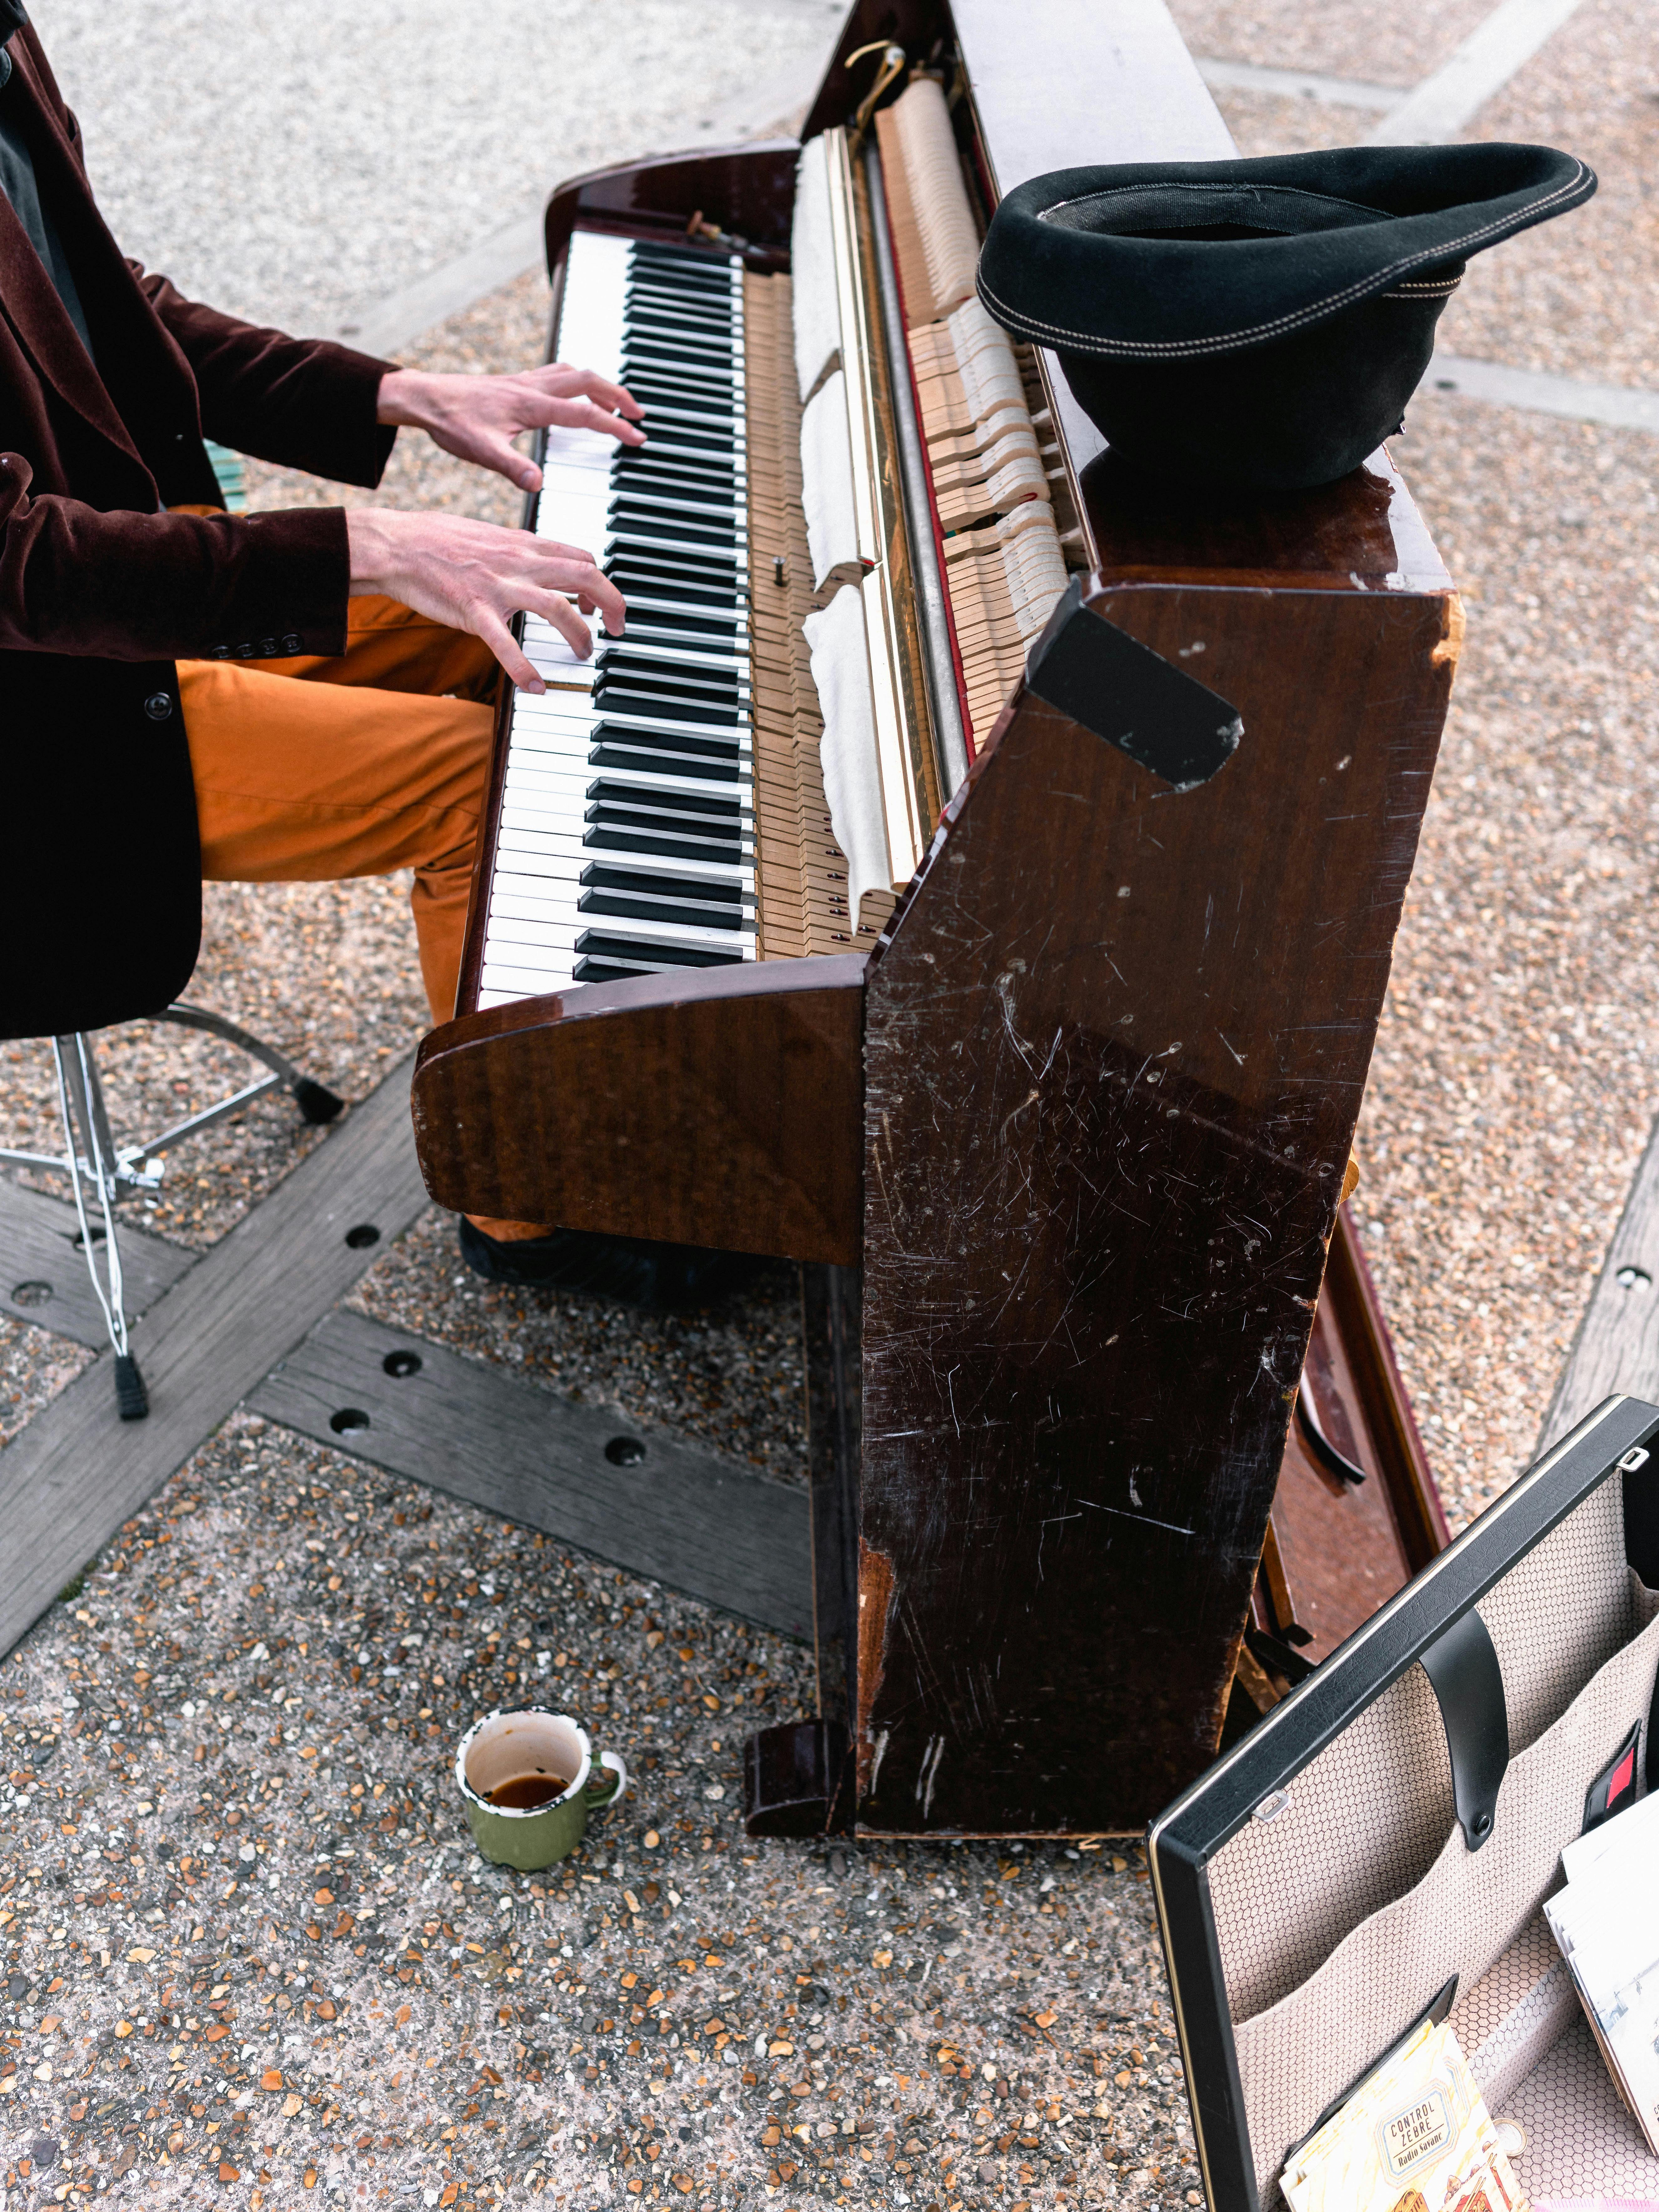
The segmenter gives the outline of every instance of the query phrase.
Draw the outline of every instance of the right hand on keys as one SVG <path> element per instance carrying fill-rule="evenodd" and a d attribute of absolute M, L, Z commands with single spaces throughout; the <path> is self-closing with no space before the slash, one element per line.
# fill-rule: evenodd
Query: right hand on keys
<path fill-rule="evenodd" d="M 474 634 L 489 647 L 517 687 L 538 694 L 547 687 L 511 635 L 509 619 L 520 610 L 540 615 L 557 629 L 582 659 L 591 653 L 591 634 L 578 613 L 599 612 L 611 635 L 621 635 L 626 617 L 623 598 L 583 549 L 545 539 L 529 532 L 447 514 L 358 507 L 347 512 L 351 594 L 383 593 L 441 623 Z"/>

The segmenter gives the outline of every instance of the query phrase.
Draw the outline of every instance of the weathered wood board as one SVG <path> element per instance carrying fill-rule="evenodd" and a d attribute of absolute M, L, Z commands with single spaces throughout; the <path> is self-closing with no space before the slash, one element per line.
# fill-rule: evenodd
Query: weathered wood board
<path fill-rule="evenodd" d="M 1624 1393 L 1650 1401 L 1659 1400 L 1659 1123 L 1655 1126 L 1539 1436 L 1537 1453 L 1547 1449 L 1612 1393 Z"/>
<path fill-rule="evenodd" d="M 98 1350 L 108 1344 L 108 1330 L 77 1243 L 79 1223 L 73 1204 L 13 1183 L 0 1183 L 0 1312 Z M 131 1320 L 144 1313 L 196 1263 L 198 1255 L 138 1229 L 118 1213 L 117 1224 L 127 1315 Z"/>
<path fill-rule="evenodd" d="M 250 1408 L 301 1432 L 763 1625 L 802 1638 L 812 1633 L 808 1492 L 763 1477 L 726 1456 L 516 1380 L 496 1369 L 349 1311 L 331 1314 L 264 1380 L 249 1400 Z"/>
<path fill-rule="evenodd" d="M 403 1060 L 255 1210 L 161 1294 L 131 1335 L 150 1395 L 149 1419 L 124 1425 L 118 1417 L 108 1354 L 99 1358 L 43 1410 L 0 1456 L 0 1652 L 9 1648 L 134 1510 L 155 1492 L 250 1390 L 428 1205 L 414 1155 L 408 1100 L 410 1061 Z M 374 1227 L 374 1242 L 347 1243 L 348 1231 Z"/>

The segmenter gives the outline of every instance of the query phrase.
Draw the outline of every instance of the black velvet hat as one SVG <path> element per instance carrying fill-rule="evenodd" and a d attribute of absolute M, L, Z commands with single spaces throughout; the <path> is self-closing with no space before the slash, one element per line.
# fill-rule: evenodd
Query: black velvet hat
<path fill-rule="evenodd" d="M 1330 482 L 1357 466 L 1394 431 L 1432 355 L 1434 326 L 1470 255 L 1589 199 L 1597 181 L 1586 164 L 1553 149 L 1499 143 L 1352 149 L 1225 161 L 1121 165 L 1051 172 L 1017 187 L 999 205 L 983 246 L 977 283 L 988 311 L 1012 334 L 1056 351 L 1075 397 L 1123 459 L 1143 470 L 1202 484 L 1295 489 Z"/>

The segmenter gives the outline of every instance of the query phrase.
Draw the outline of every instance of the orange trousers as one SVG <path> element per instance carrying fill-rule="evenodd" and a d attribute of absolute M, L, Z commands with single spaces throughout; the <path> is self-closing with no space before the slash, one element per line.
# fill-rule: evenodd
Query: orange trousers
<path fill-rule="evenodd" d="M 489 769 L 499 664 L 480 640 L 432 621 L 386 597 L 367 595 L 349 599 L 344 655 L 263 661 L 182 661 L 177 666 L 198 812 L 204 878 L 228 882 L 322 881 L 413 869 L 411 902 L 425 990 L 434 1024 L 453 1018 L 459 982 L 477 826 Z M 507 1242 L 544 1233 L 541 1225 L 473 1217 L 486 1232 Z"/>
<path fill-rule="evenodd" d="M 481 641 L 422 617 L 388 598 L 369 595 L 349 599 L 345 653 L 270 661 L 180 661 L 179 679 L 197 798 L 204 878 L 228 882 L 323 881 L 413 869 L 411 902 L 425 988 L 434 1024 L 453 1015 L 478 823 L 489 764 L 499 664 Z"/>

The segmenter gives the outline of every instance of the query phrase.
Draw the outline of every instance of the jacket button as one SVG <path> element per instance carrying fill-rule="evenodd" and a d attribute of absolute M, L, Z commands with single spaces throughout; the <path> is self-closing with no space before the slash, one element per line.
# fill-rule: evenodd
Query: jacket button
<path fill-rule="evenodd" d="M 207 658 L 216 660 L 222 660 L 229 656 L 231 648 L 227 645 L 220 644 L 210 648 Z"/>
<path fill-rule="evenodd" d="M 256 648 L 252 641 L 244 641 L 234 647 L 234 656 L 240 659 L 246 659 L 255 657 Z"/>
<path fill-rule="evenodd" d="M 170 695 L 162 690 L 149 696 L 144 702 L 144 712 L 150 720 L 160 722 L 170 717 L 173 708 L 173 701 Z"/>
<path fill-rule="evenodd" d="M 279 650 L 277 641 L 274 638 L 267 638 L 260 641 L 258 649 L 258 657 L 265 659 L 277 657 Z"/>
<path fill-rule="evenodd" d="M 290 632 L 283 636 L 281 641 L 282 653 L 288 655 L 299 654 L 303 651 L 303 641 L 299 634 Z"/>

